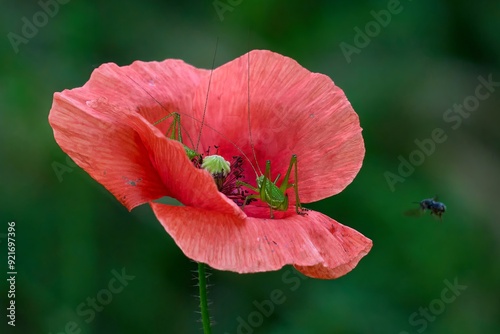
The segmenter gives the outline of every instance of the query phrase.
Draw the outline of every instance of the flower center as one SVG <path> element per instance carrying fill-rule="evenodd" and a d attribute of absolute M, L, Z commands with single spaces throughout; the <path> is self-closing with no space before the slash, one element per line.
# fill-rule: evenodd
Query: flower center
<path fill-rule="evenodd" d="M 216 184 L 219 191 L 232 200 L 238 205 L 242 206 L 247 195 L 248 191 L 241 189 L 241 186 L 236 184 L 236 182 L 244 177 L 243 170 L 243 159 L 238 156 L 234 156 L 231 163 L 221 156 L 216 154 L 214 155 L 208 155 L 204 157 L 200 167 L 208 171 L 212 176 Z"/>
<path fill-rule="evenodd" d="M 213 177 L 220 192 L 222 188 L 227 177 L 231 170 L 230 166 L 230 162 L 226 161 L 222 156 L 216 154 L 204 157 L 202 162 L 201 167 L 209 172 Z"/>

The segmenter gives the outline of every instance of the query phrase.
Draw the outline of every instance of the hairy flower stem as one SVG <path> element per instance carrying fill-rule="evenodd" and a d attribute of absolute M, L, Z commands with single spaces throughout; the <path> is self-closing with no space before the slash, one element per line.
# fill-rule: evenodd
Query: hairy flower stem
<path fill-rule="evenodd" d="M 202 319 L 203 330 L 204 334 L 210 334 L 211 332 L 209 312 L 208 308 L 207 289 L 206 280 L 205 263 L 198 263 L 198 271 L 199 287 L 200 303 L 200 307 Z"/>

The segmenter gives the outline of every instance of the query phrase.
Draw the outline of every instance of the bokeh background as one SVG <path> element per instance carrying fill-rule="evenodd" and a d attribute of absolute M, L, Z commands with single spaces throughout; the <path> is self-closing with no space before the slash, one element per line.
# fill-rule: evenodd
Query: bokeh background
<path fill-rule="evenodd" d="M 212 1 L 58 1 L 58 10 L 23 43 L 13 48 L 8 33 L 22 35 L 24 19 L 31 21 L 44 8 L 38 1 L 3 1 L 1 13 L 0 150 L 0 333 L 201 333 L 193 272 L 197 266 L 183 255 L 145 205 L 129 213 L 108 192 L 72 163 L 56 144 L 47 120 L 54 92 L 84 85 L 93 69 L 105 61 L 126 65 L 135 60 L 160 60 L 176 57 L 198 67 L 210 69 L 217 37 L 216 67 L 252 49 L 269 49 L 291 57 L 310 70 L 327 74 L 344 90 L 360 117 L 367 153 L 360 174 L 342 193 L 310 206 L 371 237 L 374 248 L 349 275 L 333 281 L 303 279 L 289 266 L 279 271 L 249 275 L 212 271 L 210 293 L 214 333 L 496 333 L 500 332 L 500 256 L 499 155 L 500 86 L 493 86 L 490 96 L 484 100 L 454 130 L 443 118 L 446 110 L 474 95 L 480 76 L 500 82 L 500 1 L 402 1 L 385 27 L 373 28 L 369 42 L 355 44 L 356 27 L 363 31 L 377 13 L 390 7 L 393 1 L 289 1 L 219 0 L 219 13 Z M 414 141 L 429 138 L 434 129 L 442 128 L 447 137 L 411 174 L 390 187 L 386 173 L 398 174 L 399 156 L 406 158 L 418 148 Z M 16 327 L 7 326 L 6 238 L 8 221 L 16 221 L 17 307 Z M 107 288 L 115 270 L 135 277 L 92 317 L 77 312 L 80 306 Z M 437 195 L 449 207 L 441 222 L 427 215 L 419 218 L 403 216 L 403 212 L 415 206 L 412 202 Z M 259 322 L 256 304 L 268 299 L 276 288 L 282 291 L 286 299 Z M 346 58 L 341 42 L 358 49 Z M 453 294 L 445 290 L 454 282 L 464 287 Z M 256 326 L 241 329 L 241 319 Z M 54 165 L 64 171 L 58 177 Z"/>

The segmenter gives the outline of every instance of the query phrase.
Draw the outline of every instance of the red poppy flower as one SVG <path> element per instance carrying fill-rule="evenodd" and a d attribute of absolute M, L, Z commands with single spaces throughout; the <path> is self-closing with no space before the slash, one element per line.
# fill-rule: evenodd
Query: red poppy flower
<path fill-rule="evenodd" d="M 253 51 L 212 71 L 194 68 L 180 60 L 169 59 L 162 62 L 135 62 L 129 66 L 120 67 L 114 64 L 104 64 L 94 71 L 90 79 L 83 87 L 56 93 L 49 117 L 56 141 L 68 155 L 130 210 L 136 206 L 148 202 L 162 225 L 186 255 L 193 260 L 209 264 L 213 268 L 244 273 L 277 270 L 290 263 L 307 276 L 327 279 L 339 277 L 352 270 L 372 246 L 372 242 L 361 234 L 318 212 L 308 211 L 302 215 L 296 214 L 294 188 L 288 188 L 289 207 L 287 211 L 275 211 L 275 218 L 271 220 L 269 207 L 257 199 L 248 203 L 243 212 L 240 201 L 233 201 L 234 190 L 249 189 L 235 187 L 235 179 L 255 186 L 258 170 L 264 170 L 267 160 L 271 160 L 271 180 L 281 175 L 278 186 L 286 173 L 293 153 L 298 156 L 298 181 L 291 172 L 290 183 L 297 182 L 301 203 L 310 203 L 339 193 L 353 180 L 361 167 L 364 154 L 364 146 L 358 118 L 344 94 L 327 76 L 310 72 L 291 59 L 269 51 Z M 199 152 L 216 153 L 233 162 L 231 174 L 227 177 L 230 192 L 219 191 L 211 174 L 192 163 L 181 143 L 166 137 L 172 118 L 156 124 L 156 122 L 173 112 L 180 114 L 183 143 Z M 180 201 L 185 206 L 173 206 L 153 202 L 166 195 Z"/>

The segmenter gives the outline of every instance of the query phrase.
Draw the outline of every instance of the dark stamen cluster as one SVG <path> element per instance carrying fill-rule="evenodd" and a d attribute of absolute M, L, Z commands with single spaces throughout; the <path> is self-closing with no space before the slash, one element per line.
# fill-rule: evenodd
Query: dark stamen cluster
<path fill-rule="evenodd" d="M 238 156 L 233 156 L 233 160 L 231 163 L 231 171 L 224 179 L 220 187 L 218 186 L 219 191 L 235 202 L 238 206 L 242 206 L 248 194 L 247 190 L 242 189 L 240 185 L 236 185 L 236 182 L 244 177 L 243 172 L 244 170 L 242 166 L 243 164 L 243 159 Z"/>
<path fill-rule="evenodd" d="M 203 155 L 200 154 L 191 159 L 191 161 L 193 164 L 195 168 L 201 169 L 201 166 L 203 162 Z"/>
<path fill-rule="evenodd" d="M 249 195 L 249 191 L 242 189 L 242 185 L 237 185 L 236 182 L 244 177 L 243 160 L 240 156 L 233 156 L 233 160 L 230 164 L 231 170 L 226 176 L 224 172 L 212 173 L 212 176 L 216 184 L 218 190 L 232 200 L 239 206 L 243 206 L 247 196 Z M 205 156 L 209 156 L 212 155 L 210 145 L 204 153 L 195 157 L 191 160 L 194 166 L 201 169 Z M 214 145 L 215 150 L 215 154 L 218 154 L 218 146 Z M 256 200 L 254 199 L 248 199 L 247 204 Z"/>
<path fill-rule="evenodd" d="M 211 147 L 209 146 L 207 150 L 206 150 L 204 154 L 200 154 L 196 156 L 192 159 L 191 160 L 195 168 L 201 169 L 202 168 L 201 166 L 203 162 L 203 157 L 206 156 L 210 155 L 210 153 Z M 216 147 L 216 153 L 214 154 L 217 154 L 218 148 L 219 147 L 214 145 L 215 149 Z"/>

